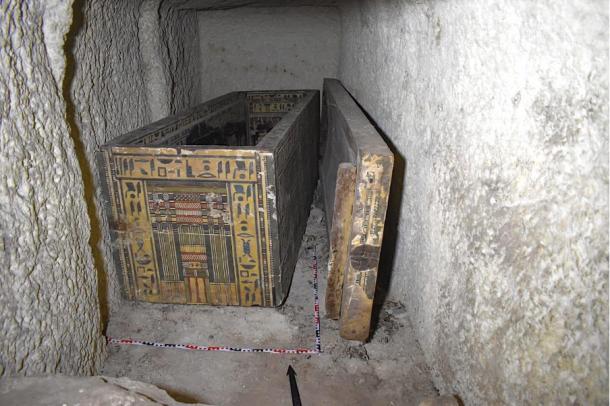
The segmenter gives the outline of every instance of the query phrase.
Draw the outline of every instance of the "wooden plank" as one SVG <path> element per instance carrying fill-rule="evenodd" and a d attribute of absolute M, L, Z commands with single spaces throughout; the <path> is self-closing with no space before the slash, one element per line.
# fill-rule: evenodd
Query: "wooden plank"
<path fill-rule="evenodd" d="M 352 340 L 367 341 L 370 331 L 370 326 L 382 239 L 390 186 L 393 157 L 370 154 L 366 154 L 359 163 L 354 208 L 352 216 L 352 230 L 349 251 L 349 258 L 343 292 L 340 326 L 340 335 L 344 338 Z"/>
<path fill-rule="evenodd" d="M 318 177 L 317 155 L 318 151 L 320 108 L 319 91 L 312 91 L 302 99 L 302 109 L 296 108 L 287 113 L 282 121 L 275 126 L 261 141 L 257 147 L 272 154 L 273 178 L 267 186 L 267 194 L 274 197 L 272 203 L 275 207 L 275 217 L 277 234 L 273 241 L 278 251 L 273 265 L 279 267 L 278 277 L 274 281 L 274 305 L 279 306 L 286 297 L 291 283 L 316 186 Z"/>
<path fill-rule="evenodd" d="M 350 163 L 341 163 L 338 167 L 332 224 L 330 239 L 329 273 L 326 291 L 326 317 L 333 319 L 338 319 L 340 315 L 341 303 L 345 271 L 347 265 L 351 226 L 352 212 L 354 199 L 356 178 L 356 166 Z"/>
<path fill-rule="evenodd" d="M 368 338 L 370 331 L 370 323 L 386 212 L 393 165 L 393 155 L 381 137 L 339 81 L 332 79 L 325 79 L 324 87 L 323 115 L 325 122 L 324 152 L 321 165 L 321 173 L 326 209 L 334 208 L 335 195 L 329 191 L 335 188 L 337 169 L 342 162 L 350 162 L 356 166 L 357 173 L 353 208 L 350 227 L 351 230 L 341 303 L 340 335 L 345 339 L 364 341 Z"/>

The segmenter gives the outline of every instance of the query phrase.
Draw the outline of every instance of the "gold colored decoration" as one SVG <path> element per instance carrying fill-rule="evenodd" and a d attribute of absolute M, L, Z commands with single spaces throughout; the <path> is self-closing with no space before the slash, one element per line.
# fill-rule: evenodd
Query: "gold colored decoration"
<path fill-rule="evenodd" d="M 290 277 L 294 269 L 283 269 L 273 237 L 279 234 L 274 189 L 277 181 L 270 166 L 277 148 L 261 148 L 257 145 L 289 111 L 307 112 L 319 106 L 317 91 L 267 92 L 231 93 L 203 104 L 182 114 L 167 118 L 125 135 L 102 147 L 99 154 L 110 222 L 114 257 L 126 298 L 150 302 L 254 306 L 274 306 L 280 303 L 286 292 L 274 286 L 274 281 Z M 301 113 L 291 117 L 297 125 L 302 120 Z M 273 136 L 281 141 L 283 134 L 279 133 Z"/>

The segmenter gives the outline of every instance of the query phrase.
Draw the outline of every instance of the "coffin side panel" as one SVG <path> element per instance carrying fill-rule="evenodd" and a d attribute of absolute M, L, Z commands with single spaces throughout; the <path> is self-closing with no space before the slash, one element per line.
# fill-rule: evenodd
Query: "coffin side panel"
<path fill-rule="evenodd" d="M 280 252 L 281 285 L 276 287 L 278 295 L 275 304 L 279 305 L 284 299 L 289 289 L 306 225 L 318 177 L 317 159 L 319 135 L 319 92 L 316 91 L 303 110 L 290 124 L 282 138 L 274 150 L 277 208 L 278 218 L 278 237 Z"/>
<path fill-rule="evenodd" d="M 326 79 L 324 85 L 326 134 L 325 147 L 321 165 L 321 174 L 327 213 L 332 213 L 335 205 L 335 188 L 337 181 L 337 170 L 342 162 L 349 162 L 356 166 L 355 195 L 351 220 L 351 230 L 341 303 L 340 330 L 342 338 L 364 341 L 368 338 L 383 232 L 393 165 L 393 155 L 383 140 L 338 80 Z"/>
<path fill-rule="evenodd" d="M 325 211 L 327 214 L 327 230 L 330 236 L 333 220 L 332 214 L 335 204 L 335 191 L 337 180 L 337 172 L 341 163 L 348 163 L 357 164 L 358 154 L 357 146 L 352 137 L 352 133 L 350 127 L 345 118 L 342 111 L 338 108 L 335 93 L 327 89 L 325 84 L 324 101 L 325 110 L 321 113 L 326 123 L 323 129 L 326 133 L 323 153 L 320 163 L 321 182 L 323 191 Z"/>
<path fill-rule="evenodd" d="M 113 166 L 111 163 L 112 155 L 109 148 L 104 148 L 97 152 L 98 167 L 100 171 L 100 178 L 102 181 L 102 204 L 110 229 L 111 247 L 113 259 L 121 292 L 123 297 L 130 300 L 135 299 L 135 294 L 133 290 L 134 283 L 130 280 L 131 276 L 130 264 L 124 263 L 124 256 L 122 252 L 122 243 L 123 237 L 120 225 L 119 219 L 123 217 L 123 209 L 120 197 L 118 193 L 119 186 L 113 173 Z"/>
<path fill-rule="evenodd" d="M 330 254 L 328 267 L 329 271 L 326 295 L 326 317 L 333 319 L 339 319 L 340 313 L 345 271 L 347 265 L 349 244 L 351 235 L 352 216 L 356 181 L 357 170 L 356 166 L 351 163 L 341 163 L 338 169 L 333 212 L 332 213 L 332 227 L 330 235 Z"/>
<path fill-rule="evenodd" d="M 151 302 L 254 306 L 271 306 L 273 302 L 270 257 L 267 247 L 269 227 L 265 214 L 266 207 L 264 194 L 266 171 L 259 158 L 257 151 L 222 149 L 194 149 L 135 147 L 110 147 L 100 154 L 108 186 L 105 193 L 109 202 L 114 249 L 117 266 L 122 272 L 122 281 L 126 298 Z"/>
<path fill-rule="evenodd" d="M 364 153 L 359 162 L 352 218 L 351 240 L 349 246 L 349 256 L 344 283 L 341 312 L 340 329 L 341 336 L 346 339 L 364 341 L 368 339 L 379 263 L 385 218 L 389 194 L 393 161 L 393 156 Z"/>
<path fill-rule="evenodd" d="M 260 152 L 259 155 L 262 169 L 260 185 L 261 185 L 261 197 L 264 210 L 266 229 L 264 247 L 266 258 L 268 258 L 268 267 L 269 271 L 267 277 L 268 283 L 271 288 L 268 294 L 270 298 L 269 302 L 276 306 L 280 304 L 284 296 L 281 288 L 280 253 L 280 248 L 278 224 L 278 213 L 276 191 L 275 163 L 273 154 L 269 152 Z"/>

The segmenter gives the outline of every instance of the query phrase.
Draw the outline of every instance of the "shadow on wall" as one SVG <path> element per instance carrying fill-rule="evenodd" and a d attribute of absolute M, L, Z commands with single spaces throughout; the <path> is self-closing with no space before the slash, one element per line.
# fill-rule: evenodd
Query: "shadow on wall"
<path fill-rule="evenodd" d="M 73 51 L 76 37 L 84 24 L 84 17 L 83 12 L 84 0 L 75 0 L 73 7 L 73 20 L 69 31 L 66 36 L 65 49 L 66 61 L 65 74 L 62 89 L 62 95 L 66 104 L 66 119 L 74 146 L 83 181 L 85 198 L 90 225 L 90 235 L 89 244 L 93 255 L 94 265 L 97 275 L 97 282 L 98 298 L 100 306 L 100 320 L 102 328 L 102 334 L 105 334 L 108 322 L 107 279 L 102 252 L 99 245 L 102 241 L 101 226 L 96 210 L 96 189 L 93 174 L 87 158 L 86 152 L 76 120 L 75 106 L 70 92 L 75 74 L 75 59 Z"/>
<path fill-rule="evenodd" d="M 396 243 L 398 235 L 398 229 L 402 204 L 403 183 L 406 170 L 406 161 L 391 141 L 385 132 L 381 129 L 373 118 L 363 107 L 353 95 L 346 89 L 352 98 L 375 129 L 379 133 L 394 155 L 394 163 L 387 210 L 384 228 L 384 233 L 378 271 L 371 324 L 371 336 L 374 334 L 377 328 L 382 307 L 385 302 L 391 283 L 397 248 Z"/>

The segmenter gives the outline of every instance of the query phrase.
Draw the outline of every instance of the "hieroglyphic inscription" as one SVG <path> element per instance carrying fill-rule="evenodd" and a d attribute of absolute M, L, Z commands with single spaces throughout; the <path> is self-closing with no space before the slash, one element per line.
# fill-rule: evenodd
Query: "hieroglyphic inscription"
<path fill-rule="evenodd" d="M 305 96 L 305 92 L 248 92 L 247 99 L 249 115 L 249 133 L 254 145 L 279 122 L 288 111 L 292 110 L 297 103 Z"/>
<path fill-rule="evenodd" d="M 120 235 L 118 243 L 127 247 L 121 253 L 122 272 L 131 271 L 131 277 L 124 276 L 123 284 L 129 297 L 150 302 L 195 303 L 222 305 L 269 306 L 274 303 L 269 284 L 265 282 L 268 278 L 270 254 L 265 246 L 260 246 L 259 233 L 267 233 L 267 217 L 258 213 L 264 208 L 257 196 L 257 182 L 266 177 L 257 175 L 260 171 L 257 155 L 252 151 L 209 150 L 187 151 L 180 154 L 176 149 L 115 147 L 106 151 L 113 183 L 123 204 L 113 207 L 120 224 L 114 232 Z M 129 267 L 122 266 L 126 262 L 130 263 Z"/>
<path fill-rule="evenodd" d="M 200 156 L 178 155 L 174 156 L 168 155 L 162 156 L 156 155 L 152 156 L 136 155 L 129 154 L 125 155 L 116 153 L 113 157 L 115 171 L 114 175 L 117 179 L 126 178 L 149 179 L 168 179 L 236 181 L 257 182 L 257 175 L 255 169 L 256 164 L 254 156 L 250 158 L 218 156 Z"/>
<path fill-rule="evenodd" d="M 241 301 L 252 305 L 263 305 L 263 298 L 261 290 L 261 272 L 258 259 L 258 245 L 256 215 L 257 210 L 256 201 L 256 193 L 255 186 L 251 184 L 245 184 L 233 183 L 231 186 L 231 208 L 234 224 L 234 236 L 237 248 L 237 265 L 239 278 Z"/>
<path fill-rule="evenodd" d="M 157 301 L 159 294 L 158 278 L 154 261 L 154 247 L 151 235 L 151 230 L 148 217 L 145 186 L 144 182 L 132 180 L 126 180 L 119 182 L 125 209 L 122 218 L 125 226 L 123 243 L 127 245 L 132 263 L 132 267 L 135 271 L 135 294 L 149 301 Z"/>
<path fill-rule="evenodd" d="M 101 148 L 99 156 L 111 233 L 114 261 L 119 272 L 121 285 L 127 298 L 152 302 L 255 306 L 271 306 L 280 304 L 287 292 L 274 288 L 283 271 L 292 274 L 293 269 L 283 269 L 278 258 L 278 237 L 277 205 L 273 192 L 276 182 L 273 159 L 281 150 L 275 147 L 283 139 L 279 132 L 266 147 L 255 147 L 259 137 L 267 133 L 307 96 L 309 106 L 315 102 L 316 91 L 263 91 L 259 92 L 234 92 L 194 107 L 187 111 L 163 119 L 119 137 Z M 301 235 L 295 235 L 294 239 L 300 241 Z M 255 134 L 251 133 L 253 123 Z"/>

